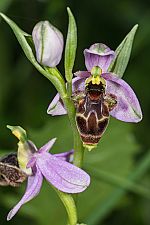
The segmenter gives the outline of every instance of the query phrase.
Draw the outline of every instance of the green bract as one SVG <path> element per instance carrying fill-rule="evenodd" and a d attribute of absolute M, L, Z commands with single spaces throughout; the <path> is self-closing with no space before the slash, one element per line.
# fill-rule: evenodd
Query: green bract
<path fill-rule="evenodd" d="M 121 78 L 123 75 L 125 71 L 129 61 L 131 52 L 134 39 L 134 37 L 138 27 L 138 25 L 135 25 L 132 29 L 123 40 L 116 50 L 115 52 L 116 54 L 116 58 L 115 58 L 110 66 L 108 71 L 110 72 L 110 71 L 116 74 Z"/>
<path fill-rule="evenodd" d="M 69 18 L 69 22 L 67 38 L 66 42 L 65 53 L 65 70 L 66 78 L 67 82 L 71 82 L 73 76 L 72 71 L 74 64 L 76 52 L 77 44 L 77 32 L 76 23 L 73 15 L 70 9 L 68 7 L 67 9 Z"/>

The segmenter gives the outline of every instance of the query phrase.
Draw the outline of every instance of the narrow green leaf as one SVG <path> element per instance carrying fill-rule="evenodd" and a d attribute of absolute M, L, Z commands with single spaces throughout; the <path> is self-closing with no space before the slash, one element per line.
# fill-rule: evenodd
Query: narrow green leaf
<path fill-rule="evenodd" d="M 94 225 L 101 222 L 108 213 L 109 212 L 111 211 L 118 202 L 121 197 L 125 194 L 126 190 L 122 188 L 118 187 L 120 188 L 116 188 L 105 200 L 105 201 L 98 204 L 96 208 L 91 211 L 91 212 L 86 219 L 85 223 L 86 222 L 90 225 Z M 128 178 L 130 181 L 134 181 L 138 179 L 144 175 L 148 170 L 150 167 L 150 151 L 148 151 L 148 152 L 143 158 L 139 164 L 134 171 L 130 174 Z"/>
<path fill-rule="evenodd" d="M 77 42 L 77 29 L 75 20 L 73 15 L 70 9 L 71 8 L 67 8 L 69 19 L 69 23 L 67 37 L 65 51 L 65 67 L 66 81 L 70 83 L 72 79 L 72 71 L 74 64 L 76 54 Z"/>
<path fill-rule="evenodd" d="M 150 199 L 150 191 L 149 189 L 137 184 L 133 182 L 128 179 L 123 178 L 107 172 L 102 170 L 98 170 L 94 168 L 90 167 L 88 167 L 87 171 L 89 170 L 91 175 L 97 180 L 104 181 L 109 183 L 123 188 L 123 189 L 131 191 L 142 196 Z"/>
<path fill-rule="evenodd" d="M 115 73 L 117 76 L 121 78 L 123 75 L 126 69 L 127 65 L 129 61 L 132 48 L 134 38 L 136 31 L 138 27 L 138 25 L 135 25 L 132 29 L 127 35 L 118 47 L 115 52 L 116 53 L 116 57 L 112 63 L 111 64 L 108 71 L 111 72 Z"/>
<path fill-rule="evenodd" d="M 30 46 L 27 41 L 26 37 L 31 37 L 31 36 L 20 29 L 15 23 L 16 22 L 14 22 L 5 15 L 2 13 L 0 13 L 0 15 L 5 21 L 12 29 L 14 33 L 22 48 L 24 52 L 27 57 L 32 63 L 36 63 L 36 61 L 34 55 Z"/>

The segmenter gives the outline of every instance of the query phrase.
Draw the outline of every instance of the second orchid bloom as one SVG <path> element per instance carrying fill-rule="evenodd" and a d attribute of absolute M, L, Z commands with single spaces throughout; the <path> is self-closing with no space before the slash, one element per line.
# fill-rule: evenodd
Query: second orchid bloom
<path fill-rule="evenodd" d="M 69 163 L 70 157 L 73 153 L 73 151 L 57 154 L 53 155 L 49 153 L 49 151 L 55 142 L 56 140 L 55 138 L 49 141 L 49 142 L 39 149 L 37 149 L 33 142 L 29 141 L 27 137 L 26 133 L 24 129 L 18 126 L 7 126 L 12 132 L 19 140 L 18 145 L 18 158 L 19 168 L 27 175 L 28 179 L 27 187 L 25 193 L 22 198 L 12 210 L 8 214 L 7 220 L 9 220 L 17 213 L 21 206 L 32 199 L 37 196 L 40 191 L 42 185 L 43 177 L 51 184 L 59 190 L 68 193 L 79 193 L 85 190 L 89 186 L 90 182 L 90 178 L 88 174 L 81 169 Z"/>

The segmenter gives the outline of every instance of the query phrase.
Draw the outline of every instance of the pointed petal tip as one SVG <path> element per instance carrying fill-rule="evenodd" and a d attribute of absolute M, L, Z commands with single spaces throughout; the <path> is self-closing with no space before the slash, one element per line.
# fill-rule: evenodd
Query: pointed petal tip
<path fill-rule="evenodd" d="M 143 115 L 141 110 L 140 108 L 140 112 L 135 112 L 136 117 L 134 118 L 136 119 L 132 118 L 134 119 L 130 122 L 138 123 L 142 121 L 143 117 Z"/>
<path fill-rule="evenodd" d="M 50 140 L 52 145 L 56 142 L 57 138 L 55 137 Z"/>
<path fill-rule="evenodd" d="M 48 114 L 52 116 L 55 116 L 55 114 L 53 114 L 52 109 L 49 107 L 48 106 L 47 113 Z"/>
<path fill-rule="evenodd" d="M 55 138 L 52 138 L 51 140 L 52 142 L 53 140 L 54 144 L 57 139 L 56 136 Z"/>
<path fill-rule="evenodd" d="M 71 11 L 70 7 L 67 7 L 67 12 L 70 13 Z"/>
<path fill-rule="evenodd" d="M 136 31 L 139 26 L 139 24 L 135 24 L 132 29 L 133 30 L 134 28 Z"/>
<path fill-rule="evenodd" d="M 7 217 L 7 221 L 10 221 L 13 217 L 15 215 L 12 214 L 12 210 L 8 213 Z"/>
<path fill-rule="evenodd" d="M 45 145 L 40 148 L 38 152 L 40 153 L 45 152 L 49 152 L 50 148 L 51 149 L 55 142 L 57 138 L 52 138 L 54 139 L 49 140 Z"/>
<path fill-rule="evenodd" d="M 11 130 L 13 129 L 13 126 L 7 125 L 6 126 L 7 128 Z"/>

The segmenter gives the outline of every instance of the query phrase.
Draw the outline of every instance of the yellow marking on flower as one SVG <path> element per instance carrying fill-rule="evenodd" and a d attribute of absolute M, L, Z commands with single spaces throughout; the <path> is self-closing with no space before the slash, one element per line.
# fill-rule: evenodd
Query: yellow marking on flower
<path fill-rule="evenodd" d="M 91 71 L 91 76 L 90 77 L 86 79 L 85 83 L 86 87 L 91 81 L 94 86 L 94 84 L 99 85 L 101 83 L 106 86 L 106 81 L 105 83 L 104 77 L 103 79 L 101 75 L 102 73 L 102 69 L 100 67 L 96 66 L 94 66 Z"/>
<path fill-rule="evenodd" d="M 27 137 L 26 131 L 21 127 L 19 126 L 11 126 L 7 125 L 7 128 L 9 128 L 15 136 L 19 139 L 18 146 L 18 151 L 17 156 L 20 169 L 26 173 L 27 175 L 31 175 L 32 173 L 32 172 L 31 168 L 27 168 L 27 165 L 30 159 L 31 151 Z"/>
<path fill-rule="evenodd" d="M 18 155 L 17 155 L 19 166 L 27 175 L 31 175 L 32 173 L 32 172 L 31 168 L 27 168 L 27 165 L 29 161 L 31 152 L 30 153 L 30 148 L 28 142 L 21 143 L 23 142 L 19 141 L 18 146 Z"/>
<path fill-rule="evenodd" d="M 97 143 L 95 144 L 91 144 L 83 143 L 83 147 L 89 151 L 89 152 L 95 148 L 97 147 Z"/>
<path fill-rule="evenodd" d="M 17 129 L 11 132 L 20 140 L 21 139 L 21 135 L 22 135 Z"/>
<path fill-rule="evenodd" d="M 13 126 L 7 125 L 7 128 L 11 130 L 11 131 L 19 140 L 23 142 L 27 140 L 27 137 L 26 132 L 22 127 L 18 126 Z"/>
<path fill-rule="evenodd" d="M 106 87 L 106 80 L 102 77 L 100 77 L 100 81 L 103 85 L 104 86 Z"/>
<path fill-rule="evenodd" d="M 86 87 L 92 80 L 92 76 L 90 76 L 90 77 L 86 79 L 85 84 Z"/>
<path fill-rule="evenodd" d="M 106 82 L 104 78 L 100 76 L 95 77 L 91 76 L 90 77 L 86 79 L 85 84 L 85 86 L 89 86 L 88 85 L 91 81 L 93 85 L 94 84 L 99 85 L 101 83 L 105 86 L 106 86 Z"/>
<path fill-rule="evenodd" d="M 95 76 L 97 77 L 92 77 L 92 84 L 96 84 L 99 85 L 101 81 L 101 80 L 100 76 Z"/>

